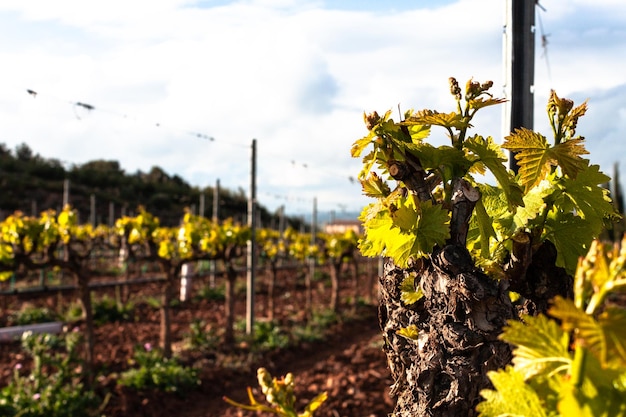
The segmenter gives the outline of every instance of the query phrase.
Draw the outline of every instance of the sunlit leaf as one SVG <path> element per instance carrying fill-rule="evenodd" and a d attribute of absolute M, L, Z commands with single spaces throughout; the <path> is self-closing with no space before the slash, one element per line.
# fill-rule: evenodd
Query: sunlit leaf
<path fill-rule="evenodd" d="M 427 143 L 422 143 L 418 144 L 408 144 L 404 147 L 420 161 L 422 168 L 427 171 L 432 170 L 439 170 L 444 174 L 448 173 L 446 180 L 451 180 L 452 175 L 461 177 L 465 175 L 469 169 L 472 163 L 465 155 L 463 151 L 459 150 L 454 147 L 445 145 L 435 147 Z"/>
<path fill-rule="evenodd" d="M 539 214 L 543 212 L 546 207 L 545 198 L 551 194 L 554 190 L 553 184 L 548 180 L 543 180 L 534 187 L 526 194 L 524 196 L 524 205 L 520 207 L 517 207 L 514 218 L 517 227 L 527 227 Z"/>
<path fill-rule="evenodd" d="M 477 408 L 480 417 L 502 417 L 506 416 L 513 417 L 548 417 L 543 403 L 535 390 L 529 385 L 524 383 L 524 379 L 522 374 L 509 366 L 503 370 L 497 371 L 492 371 L 488 373 L 489 378 L 494 386 L 495 390 L 487 389 L 481 391 L 481 396 L 486 400 L 478 404 Z"/>
<path fill-rule="evenodd" d="M 616 366 L 626 367 L 626 337 L 623 332 L 626 325 L 626 312 L 613 309 L 602 314 L 597 320 L 576 307 L 573 301 L 556 297 L 553 306 L 549 311 L 551 315 L 561 320 L 566 331 L 576 329 L 576 336 L 580 344 L 588 348 L 596 357 L 603 366 L 611 367 Z"/>
<path fill-rule="evenodd" d="M 419 216 L 410 206 L 402 206 L 402 210 L 399 215 L 393 215 L 390 210 L 380 205 L 369 205 L 362 213 L 360 218 L 366 230 L 365 237 L 359 241 L 359 248 L 364 256 L 374 257 L 383 254 L 392 258 L 400 266 L 405 266 L 410 258 L 426 256 L 436 244 L 442 245 L 449 236 L 449 213 L 439 205 L 433 205 L 429 202 L 422 203 Z"/>
<path fill-rule="evenodd" d="M 496 233 L 493 227 L 493 219 L 488 214 L 481 198 L 476 204 L 467 238 L 468 243 L 475 242 L 473 246 L 476 247 L 476 246 L 480 247 L 480 253 L 482 258 L 488 258 L 490 253 L 489 246 L 490 241 L 492 238 L 496 238 Z"/>
<path fill-rule="evenodd" d="M 503 103 L 507 101 L 507 99 L 490 97 L 486 98 L 481 96 L 471 100 L 469 100 L 469 107 L 477 110 L 485 107 L 499 104 Z"/>
<path fill-rule="evenodd" d="M 544 136 L 525 128 L 521 128 L 515 130 L 511 135 L 506 137 L 502 147 L 515 153 L 515 158 L 518 162 L 520 179 L 522 184 L 527 191 L 541 181 L 546 178 L 552 166 L 556 165 L 556 161 L 550 151 L 550 146 Z"/>
<path fill-rule="evenodd" d="M 556 372 L 566 372 L 571 364 L 571 359 L 569 351 L 569 336 L 560 328 L 556 322 L 543 315 L 535 317 L 528 316 L 524 317 L 523 322 L 515 321 L 510 321 L 500 337 L 504 340 L 514 345 L 514 357 L 513 361 L 515 369 L 527 380 L 541 374 L 547 375 Z"/>
<path fill-rule="evenodd" d="M 351 152 L 351 157 L 359 157 L 363 151 L 372 141 L 376 136 L 374 132 L 369 132 L 369 134 L 358 140 L 352 145 Z"/>
<path fill-rule="evenodd" d="M 609 307 L 599 315 L 598 320 L 599 325 L 604 334 L 607 347 L 607 351 L 606 358 L 603 358 L 602 364 L 610 367 L 617 368 L 617 367 L 626 368 L 626 311 L 622 308 Z"/>
<path fill-rule="evenodd" d="M 579 214 L 589 222 L 590 226 L 594 229 L 596 234 L 600 233 L 604 226 L 604 219 L 617 215 L 609 196 L 609 191 L 602 186 L 609 182 L 610 178 L 601 172 L 598 165 L 585 166 L 578 174 L 576 179 L 567 178 L 563 180 L 563 196 L 569 199 Z"/>
<path fill-rule="evenodd" d="M 440 113 L 436 111 L 428 110 L 424 110 L 416 113 L 405 121 L 406 125 L 407 124 L 434 125 L 443 127 L 461 129 L 467 126 L 467 123 L 462 115 L 455 112 L 447 113 Z"/>
<path fill-rule="evenodd" d="M 584 170 L 587 166 L 589 161 L 580 157 L 580 155 L 588 154 L 589 153 L 582 144 L 584 139 L 578 138 L 562 142 L 554 146 L 551 150 L 551 154 L 563 171 L 564 174 L 570 178 L 575 179 L 580 171 Z"/>
<path fill-rule="evenodd" d="M 578 261 L 579 257 L 584 256 L 589 248 L 591 243 L 595 236 L 595 230 L 590 223 L 581 218 L 571 213 L 555 212 L 551 212 L 546 219 L 543 239 L 551 241 L 555 246 L 557 250 L 557 266 L 564 267 L 569 274 L 574 274 Z"/>
<path fill-rule="evenodd" d="M 389 195 L 390 189 L 386 182 L 379 176 L 376 173 L 372 172 L 365 180 L 361 180 L 363 190 L 363 194 L 369 197 L 378 198 L 385 197 Z"/>

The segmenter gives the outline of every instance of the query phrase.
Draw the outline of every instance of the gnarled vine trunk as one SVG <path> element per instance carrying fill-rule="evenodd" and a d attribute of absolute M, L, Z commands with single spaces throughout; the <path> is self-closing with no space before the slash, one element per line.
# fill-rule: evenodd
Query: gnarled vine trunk
<path fill-rule="evenodd" d="M 276 284 L 278 273 L 278 268 L 277 261 L 273 260 L 270 260 L 270 272 L 268 281 L 267 294 L 267 317 L 270 321 L 274 319 L 275 307 L 274 292 Z"/>
<path fill-rule="evenodd" d="M 449 245 L 437 250 L 411 267 L 402 270 L 388 260 L 381 281 L 380 324 L 385 342 L 384 348 L 394 382 L 390 393 L 398 399 L 393 417 L 441 417 L 476 416 L 475 407 L 481 400 L 480 390 L 491 386 L 486 372 L 507 366 L 511 359 L 511 348 L 497 338 L 507 320 L 518 318 L 520 313 L 529 314 L 545 313 L 549 305 L 549 300 L 558 294 L 567 297 L 572 295 L 572 278 L 561 268 L 555 266 L 556 253 L 552 244 L 547 241 L 534 252 L 528 251 L 521 274 L 509 283 L 508 278 L 498 282 L 482 273 L 474 264 L 466 248 L 461 245 Z M 421 287 L 424 296 L 416 303 L 407 307 L 402 301 L 400 285 L 407 276 L 415 277 L 415 285 Z M 415 340 L 399 335 L 398 331 L 411 325 L 417 326 L 418 334 Z M 511 303 L 507 289 L 513 289 L 523 295 L 517 306 Z"/>
<path fill-rule="evenodd" d="M 515 310 L 505 290 L 504 285 L 493 280 L 477 269 L 465 247 L 458 245 L 449 245 L 407 269 L 399 269 L 389 260 L 385 266 L 385 273 L 381 280 L 380 324 L 385 341 L 385 350 L 394 382 L 390 393 L 398 398 L 394 416 L 398 417 L 435 416 L 473 416 L 475 406 L 479 400 L 480 390 L 488 386 L 487 371 L 505 366 L 511 359 L 510 346 L 497 339 L 506 320 L 515 317 Z M 417 303 L 407 307 L 401 300 L 400 284 L 408 276 L 415 276 L 415 285 L 420 285 L 424 295 Z M 398 334 L 399 330 L 414 324 L 418 330 L 417 339 L 410 339 Z"/>
<path fill-rule="evenodd" d="M 341 259 L 331 259 L 329 262 L 330 280 L 331 278 L 331 293 L 330 304 L 329 308 L 334 312 L 338 313 L 340 309 L 339 290 L 339 283 L 341 271 L 342 261 Z"/>
<path fill-rule="evenodd" d="M 174 285 L 173 280 L 169 275 L 163 284 L 161 289 L 160 324 L 160 344 L 163 351 L 163 356 L 169 359 L 172 355 L 172 341 L 171 318 L 171 305 L 173 298 Z"/>
<path fill-rule="evenodd" d="M 234 331 L 235 313 L 235 286 L 237 274 L 231 260 L 227 260 L 225 263 L 226 271 L 225 294 L 225 314 L 224 343 L 227 346 L 232 346 L 235 341 Z"/>
<path fill-rule="evenodd" d="M 95 338 L 93 318 L 93 312 L 91 298 L 91 292 L 89 286 L 90 276 L 84 273 L 74 272 L 76 282 L 78 287 L 79 299 L 83 312 L 83 317 L 85 321 L 85 354 L 84 371 L 87 384 L 90 385 L 93 381 L 94 352 L 95 346 Z"/>

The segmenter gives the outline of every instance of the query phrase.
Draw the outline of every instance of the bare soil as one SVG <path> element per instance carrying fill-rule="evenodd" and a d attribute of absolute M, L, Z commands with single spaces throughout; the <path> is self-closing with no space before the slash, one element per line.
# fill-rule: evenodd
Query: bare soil
<path fill-rule="evenodd" d="M 173 309 L 172 327 L 176 342 L 173 349 L 185 364 L 197 367 L 200 371 L 201 385 L 185 393 L 173 394 L 152 391 L 140 392 L 120 387 L 116 382 L 116 375 L 128 368 L 134 349 L 147 343 L 158 347 L 160 311 L 141 301 L 158 294 L 158 284 L 130 286 L 130 299 L 136 302 L 131 321 L 106 323 L 96 327 L 96 367 L 98 374 L 97 391 L 111 394 L 104 415 L 111 417 L 133 416 L 168 417 L 205 417 L 214 416 L 235 417 L 258 416 L 253 412 L 243 411 L 224 403 L 223 396 L 247 403 L 246 387 L 253 387 L 258 401 L 263 399 L 257 387 L 256 370 L 263 365 L 276 377 L 291 371 L 295 375 L 297 397 L 301 406 L 324 390 L 329 398 L 316 413 L 316 417 L 385 417 L 394 407 L 387 393 L 391 381 L 382 347 L 382 338 L 376 315 L 376 300 L 352 306 L 353 290 L 346 280 L 342 289 L 342 319 L 327 330 L 324 341 L 306 342 L 286 348 L 258 353 L 244 341 L 229 349 L 219 346 L 204 352 L 184 350 L 184 341 L 193 320 L 201 320 L 207 324 L 207 330 L 219 334 L 224 321 L 224 302 L 208 300 L 193 300 L 179 305 Z M 304 288 L 299 275 L 292 271 L 282 276 L 276 290 L 276 319 L 285 330 L 295 323 L 304 320 Z M 72 294 L 51 294 L 37 296 L 20 295 L 2 296 L 0 307 L 4 315 L 17 309 L 25 302 L 46 306 L 63 312 L 76 297 Z M 0 387 L 7 384 L 16 363 L 28 362 L 16 343 L 0 344 Z M 330 299 L 330 285 L 324 281 L 317 281 L 313 293 L 313 306 L 326 306 Z M 256 318 L 261 321 L 267 316 L 263 277 L 260 278 L 256 300 Z M 245 291 L 239 291 L 236 306 L 237 318 L 245 318 Z M 360 297 L 367 300 L 374 291 L 370 288 L 359 288 Z M 195 283 L 196 290 L 204 284 L 198 279 Z M 95 294 L 99 298 L 107 290 L 98 290 Z M 360 283 L 371 282 L 371 277 L 364 277 Z"/>

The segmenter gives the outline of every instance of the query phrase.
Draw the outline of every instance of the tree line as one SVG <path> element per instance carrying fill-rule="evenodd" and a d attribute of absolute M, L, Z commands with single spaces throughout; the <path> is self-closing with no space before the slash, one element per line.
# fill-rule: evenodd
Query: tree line
<path fill-rule="evenodd" d="M 67 168 L 61 160 L 54 158 L 46 158 L 35 152 L 24 142 L 12 150 L 0 142 L 0 186 L 3 191 L 0 195 L 0 218 L 4 218 L 17 210 L 35 216 L 40 212 L 49 209 L 60 211 L 63 207 L 64 181 L 70 180 L 70 202 L 82 221 L 90 220 L 91 202 L 95 198 L 95 220 L 97 224 L 107 224 L 109 218 L 117 218 L 122 215 L 132 215 L 140 205 L 160 219 L 163 225 L 173 226 L 178 224 L 185 209 L 199 207 L 200 197 L 204 193 L 205 203 L 205 215 L 212 217 L 215 187 L 210 186 L 204 187 L 192 186 L 177 174 L 171 175 L 158 166 L 153 166 L 149 172 L 138 171 L 128 174 L 116 160 L 95 160 L 80 164 L 73 164 Z M 244 221 L 247 211 L 247 200 L 244 190 L 240 189 L 235 191 L 219 188 L 218 218 L 232 218 Z M 268 226 L 277 225 L 279 216 L 262 206 L 257 207 L 260 222 Z M 288 225 L 299 229 L 302 225 L 302 219 L 292 217 L 284 219 Z M 111 207 L 115 211 L 110 215 Z"/>

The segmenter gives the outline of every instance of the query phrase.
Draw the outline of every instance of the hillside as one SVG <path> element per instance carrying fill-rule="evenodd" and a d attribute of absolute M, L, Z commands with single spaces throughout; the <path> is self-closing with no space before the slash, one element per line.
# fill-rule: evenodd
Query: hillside
<path fill-rule="evenodd" d="M 132 215 L 140 205 L 161 219 L 161 225 L 172 226 L 177 224 L 186 207 L 197 213 L 200 205 L 200 195 L 204 194 L 204 214 L 208 217 L 213 215 L 214 187 L 200 188 L 189 184 L 177 175 L 170 175 L 156 165 L 148 172 L 127 173 L 116 160 L 96 160 L 81 164 L 72 165 L 68 170 L 59 159 L 46 158 L 36 153 L 26 144 L 21 144 L 13 151 L 0 142 L 0 219 L 18 210 L 31 215 L 49 209 L 60 210 L 63 205 L 65 181 L 69 180 L 69 203 L 78 211 L 81 222 L 88 222 L 91 217 L 92 198 L 94 202 L 96 224 L 105 224 L 123 215 Z M 231 217 L 240 222 L 245 222 L 247 211 L 247 199 L 242 189 L 236 192 L 219 188 L 219 219 Z M 269 212 L 264 206 L 259 206 L 261 225 L 269 227 L 278 223 L 278 215 Z M 294 227 L 300 228 L 300 219 L 286 218 L 287 222 Z"/>

